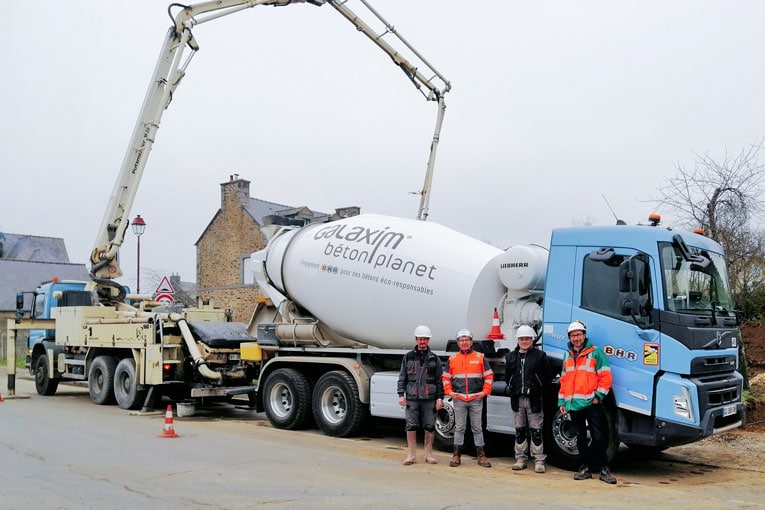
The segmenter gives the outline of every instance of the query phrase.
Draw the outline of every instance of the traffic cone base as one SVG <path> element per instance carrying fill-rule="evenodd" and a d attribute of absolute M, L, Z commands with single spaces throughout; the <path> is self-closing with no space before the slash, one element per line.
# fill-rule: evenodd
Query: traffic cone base
<path fill-rule="evenodd" d="M 163 431 L 158 437 L 165 438 L 173 438 L 180 437 L 174 430 L 173 421 L 172 406 L 168 405 L 166 410 L 165 421 Z"/>
<path fill-rule="evenodd" d="M 487 335 L 487 339 L 492 340 L 501 340 L 505 338 L 505 335 L 501 331 L 498 313 L 497 309 L 495 307 L 493 318 L 491 330 L 489 334 Z"/>

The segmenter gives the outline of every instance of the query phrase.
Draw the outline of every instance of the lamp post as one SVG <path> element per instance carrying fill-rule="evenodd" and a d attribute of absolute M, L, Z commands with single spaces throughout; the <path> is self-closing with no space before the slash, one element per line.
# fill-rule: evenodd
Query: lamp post
<path fill-rule="evenodd" d="M 136 293 L 140 295 L 140 236 L 144 233 L 146 226 L 144 219 L 138 214 L 132 223 L 132 228 L 134 233 L 137 237 L 137 273 L 136 280 L 137 278 Z"/>

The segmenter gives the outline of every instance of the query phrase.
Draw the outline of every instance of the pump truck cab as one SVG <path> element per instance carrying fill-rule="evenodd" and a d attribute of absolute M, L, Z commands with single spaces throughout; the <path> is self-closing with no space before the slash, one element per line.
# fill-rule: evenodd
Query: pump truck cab
<path fill-rule="evenodd" d="M 731 301 L 722 246 L 701 235 L 652 226 L 609 226 L 554 229 L 549 250 L 536 246 L 514 246 L 504 251 L 435 223 L 366 214 L 326 224 L 301 227 L 271 227 L 269 246 L 252 256 L 255 278 L 266 297 L 256 307 L 248 332 L 257 339 L 260 376 L 257 403 L 276 427 L 298 428 L 306 424 L 311 414 L 319 428 L 334 436 L 355 433 L 368 416 L 404 418 L 395 387 L 402 355 L 414 345 L 411 333 L 418 324 L 427 324 L 433 333 L 429 346 L 444 358 L 454 349 L 455 332 L 466 327 L 475 332 L 476 346 L 484 351 L 496 373 L 504 374 L 504 354 L 514 347 L 517 327 L 533 327 L 550 359 L 560 367 L 567 344 L 566 326 L 577 318 L 587 323 L 587 336 L 607 354 L 613 373 L 614 386 L 606 401 L 612 433 L 611 455 L 620 443 L 659 450 L 739 427 L 743 423 L 742 378 L 736 371 L 739 335 Z M 546 411 L 546 450 L 562 464 L 576 461 L 576 441 L 569 419 L 557 411 L 557 388 L 551 388 Z M 497 377 L 487 403 L 486 429 L 501 434 L 514 434 L 512 413 L 502 377 Z M 436 426 L 441 445 L 450 445 L 454 426 L 452 405 L 447 397 Z M 493 309 L 499 309 L 504 339 L 488 340 Z"/>

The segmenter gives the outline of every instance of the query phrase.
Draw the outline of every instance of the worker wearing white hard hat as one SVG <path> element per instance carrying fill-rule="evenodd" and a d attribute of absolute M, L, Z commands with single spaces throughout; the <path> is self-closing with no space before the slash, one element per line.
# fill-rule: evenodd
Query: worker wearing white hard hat
<path fill-rule="evenodd" d="M 517 347 L 506 356 L 505 380 L 507 387 L 506 392 L 510 396 L 515 432 L 515 464 L 510 467 L 514 470 L 526 469 L 530 454 L 534 459 L 536 473 L 545 473 L 545 464 L 546 456 L 544 452 L 542 432 L 543 426 L 543 396 L 546 388 L 552 379 L 552 370 L 547 355 L 533 344 L 537 336 L 534 329 L 527 325 L 521 325 L 516 330 Z"/>
<path fill-rule="evenodd" d="M 455 430 L 454 435 L 453 456 L 449 466 L 456 467 L 461 464 L 461 455 L 468 418 L 469 418 L 474 442 L 476 448 L 478 465 L 484 467 L 491 467 L 484 450 L 484 439 L 482 427 L 482 415 L 485 396 L 490 395 L 493 379 L 493 372 L 483 354 L 473 350 L 473 335 L 470 330 L 464 329 L 457 332 L 457 344 L 460 351 L 451 356 L 443 373 L 443 382 L 445 394 L 452 397 L 452 402 L 454 409 Z"/>
<path fill-rule="evenodd" d="M 442 366 L 440 360 L 429 348 L 429 342 L 432 336 L 430 328 L 424 325 L 415 327 L 414 334 L 416 347 L 405 355 L 402 362 L 398 380 L 398 386 L 399 404 L 406 407 L 405 411 L 406 423 L 405 428 L 407 436 L 407 455 L 402 464 L 409 465 L 416 463 L 416 435 L 419 428 L 424 429 L 425 462 L 431 464 L 438 463 L 432 453 L 435 436 L 435 420 L 437 411 L 443 408 L 443 400 Z"/>
<path fill-rule="evenodd" d="M 592 343 L 587 336 L 587 328 L 584 322 L 578 320 L 571 323 L 567 329 L 569 340 L 568 349 L 564 356 L 558 399 L 559 410 L 563 414 L 569 413 L 576 433 L 580 467 L 574 475 L 574 480 L 582 480 L 592 478 L 591 468 L 600 469 L 599 479 L 609 484 L 616 484 L 617 480 L 610 472 L 608 464 L 607 446 L 609 442 L 608 422 L 603 402 L 612 387 L 612 378 L 608 360 L 603 351 Z M 588 430 L 592 441 L 591 445 L 588 436 Z"/>

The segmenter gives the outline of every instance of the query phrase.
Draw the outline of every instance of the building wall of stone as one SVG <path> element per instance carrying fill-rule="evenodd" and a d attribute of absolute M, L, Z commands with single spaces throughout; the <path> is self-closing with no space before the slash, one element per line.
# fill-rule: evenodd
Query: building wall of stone
<path fill-rule="evenodd" d="M 244 287 L 229 288 L 225 287 L 221 288 L 210 289 L 205 292 L 205 295 L 215 307 L 233 311 L 233 321 L 247 323 L 251 317 L 256 302 L 260 294 L 258 287 L 254 285 L 242 286 Z"/>
<path fill-rule="evenodd" d="M 215 306 L 234 311 L 234 321 L 247 322 L 259 292 L 255 285 L 244 285 L 242 265 L 243 257 L 264 247 L 266 241 L 257 224 L 242 206 L 249 200 L 249 181 L 237 179 L 221 185 L 221 208 L 197 244 L 197 270 L 198 296 L 203 300 L 212 300 Z"/>

